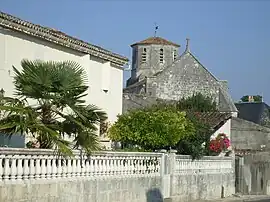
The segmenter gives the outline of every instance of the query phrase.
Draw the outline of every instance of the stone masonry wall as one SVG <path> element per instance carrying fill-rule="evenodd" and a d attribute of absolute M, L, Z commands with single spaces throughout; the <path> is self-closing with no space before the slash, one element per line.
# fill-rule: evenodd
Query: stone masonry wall
<path fill-rule="evenodd" d="M 199 200 L 212 199 L 216 199 L 230 196 L 235 193 L 235 189 L 234 185 L 235 181 L 234 175 L 232 173 L 224 174 L 218 173 L 205 175 L 201 174 L 197 174 L 193 173 L 195 174 L 179 175 L 174 177 L 172 189 L 172 196 L 173 202 L 187 202 Z"/>
<path fill-rule="evenodd" d="M 236 191 L 243 194 L 260 195 L 269 195 L 270 193 L 270 161 L 269 157 L 270 153 L 269 151 L 265 152 L 258 152 L 246 155 L 242 157 L 238 157 L 236 160 Z"/>
<path fill-rule="evenodd" d="M 174 46 L 168 45 L 158 45 L 152 44 L 154 45 L 140 45 L 133 47 L 132 73 L 132 77 L 131 80 L 135 80 L 136 78 L 140 77 L 140 79 L 151 76 L 159 71 L 163 70 L 164 68 L 173 63 L 173 54 L 176 50 L 178 55 L 178 48 Z M 145 48 L 146 50 L 146 62 L 142 64 L 142 57 L 141 57 L 144 50 Z M 164 57 L 163 63 L 160 63 L 160 49 L 163 49 L 163 59 Z"/>
<path fill-rule="evenodd" d="M 199 160 L 192 160 L 190 156 L 180 155 L 176 155 L 174 151 L 166 152 L 165 150 L 160 153 L 134 152 L 96 152 L 91 155 L 86 155 L 79 151 L 74 151 L 74 157 L 68 158 L 63 158 L 55 155 L 53 150 L 33 149 L 0 148 L 0 202 L 128 202 L 160 202 L 164 201 L 177 202 L 191 202 L 197 200 L 214 199 L 218 199 L 222 196 L 227 197 L 234 194 L 234 174 L 233 157 L 217 157 L 219 156 L 204 157 Z"/>
<path fill-rule="evenodd" d="M 10 182 L 3 185 L 0 183 L 0 201 L 3 202 L 44 202 L 114 202 L 145 202 L 150 199 L 154 199 L 155 196 L 147 194 L 152 188 L 161 188 L 161 177 L 134 177 L 126 178 L 104 177 L 102 178 L 84 179 L 80 178 L 76 179 L 67 179 L 43 180 L 29 181 L 27 182 L 23 181 L 15 183 Z"/>
<path fill-rule="evenodd" d="M 211 74 L 211 73 L 206 70 L 190 53 L 185 53 L 187 54 L 182 55 L 180 60 L 176 61 L 173 65 L 156 75 L 156 79 L 152 79 L 152 83 L 148 82 L 148 88 L 150 88 L 150 84 L 153 91 L 154 96 L 163 99 L 171 99 L 178 100 L 183 97 L 187 97 L 191 96 L 195 93 L 199 92 L 207 96 L 213 97 L 218 104 L 219 90 L 220 86 L 221 87 L 220 83 Z"/>
<path fill-rule="evenodd" d="M 238 118 L 234 117 L 232 118 L 231 135 L 231 139 L 233 146 L 234 144 L 235 149 L 244 150 L 260 150 L 262 145 L 265 149 L 270 149 L 270 142 L 269 144 L 270 136 L 270 128 L 264 127 L 254 123 Z"/>

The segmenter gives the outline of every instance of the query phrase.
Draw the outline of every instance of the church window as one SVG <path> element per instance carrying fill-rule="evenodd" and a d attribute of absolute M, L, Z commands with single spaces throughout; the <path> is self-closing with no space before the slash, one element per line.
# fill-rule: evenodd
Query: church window
<path fill-rule="evenodd" d="M 143 48 L 142 55 L 142 63 L 146 63 L 146 60 L 147 52 L 146 48 Z"/>
<path fill-rule="evenodd" d="M 163 49 L 160 49 L 160 63 L 163 63 L 164 61 L 164 56 Z"/>
<path fill-rule="evenodd" d="M 173 60 L 176 60 L 177 56 L 177 50 L 174 50 L 173 53 Z"/>

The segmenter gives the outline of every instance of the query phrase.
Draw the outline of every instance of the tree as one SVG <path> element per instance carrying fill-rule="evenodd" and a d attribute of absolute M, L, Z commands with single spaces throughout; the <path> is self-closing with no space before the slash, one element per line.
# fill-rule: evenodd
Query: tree
<path fill-rule="evenodd" d="M 208 147 L 209 149 L 209 141 L 212 134 L 211 127 L 206 123 L 199 119 L 196 115 L 196 113 L 217 112 L 217 106 L 215 101 L 210 97 L 205 96 L 199 93 L 190 97 L 179 100 L 176 104 L 176 108 L 180 111 L 184 111 L 187 113 L 187 117 L 192 123 L 195 129 L 195 134 L 179 141 L 176 147 L 179 154 L 191 155 L 194 158 L 200 158 L 201 156 L 209 154 Z"/>
<path fill-rule="evenodd" d="M 254 102 L 262 102 L 262 96 L 258 95 L 254 96 L 253 95 Z M 249 95 L 246 95 L 244 96 L 239 100 L 242 102 L 249 102 Z"/>
<path fill-rule="evenodd" d="M 202 112 L 217 111 L 217 107 L 216 102 L 210 97 L 202 95 L 204 94 L 198 93 L 192 96 L 187 98 L 183 98 L 178 101 L 176 105 L 178 110 L 183 111 L 191 111 Z"/>
<path fill-rule="evenodd" d="M 208 150 L 210 137 L 211 137 L 212 133 L 211 129 L 209 125 L 204 123 L 196 117 L 193 113 L 189 112 L 186 117 L 190 120 L 194 127 L 194 135 L 184 138 L 178 142 L 175 148 L 178 152 L 180 154 L 187 155 L 191 155 L 193 159 L 198 159 L 205 155 L 209 154 Z"/>
<path fill-rule="evenodd" d="M 167 149 L 174 146 L 182 139 L 190 135 L 194 135 L 194 129 L 192 123 L 188 121 L 185 117 L 185 113 L 178 111 L 173 107 L 166 107 L 158 108 L 156 106 L 140 109 L 133 110 L 125 114 L 118 116 L 118 119 L 109 130 L 109 137 L 114 141 L 120 142 L 125 146 L 132 145 L 136 145 L 140 146 L 144 150 L 149 150 L 153 151 L 159 149 Z"/>
<path fill-rule="evenodd" d="M 15 73 L 14 82 L 16 92 L 15 93 L 16 98 L 11 98 L 3 97 L 0 102 L 1 117 L 0 122 L 0 132 L 10 136 L 17 134 L 25 135 L 30 134 L 35 137 L 41 148 L 57 149 L 59 153 L 66 155 L 71 155 L 73 148 L 82 148 L 88 153 L 99 148 L 99 142 L 96 133 L 97 129 L 96 125 L 107 119 L 106 113 L 102 111 L 94 105 L 86 105 L 83 97 L 87 95 L 86 92 L 88 88 L 86 81 L 87 76 L 80 65 L 72 61 L 56 62 L 51 61 L 47 62 L 38 60 L 34 61 L 24 60 L 21 63 L 22 71 L 19 71 L 17 68 L 13 67 Z M 73 142 L 65 140 L 64 136 L 69 136 L 74 138 Z"/>

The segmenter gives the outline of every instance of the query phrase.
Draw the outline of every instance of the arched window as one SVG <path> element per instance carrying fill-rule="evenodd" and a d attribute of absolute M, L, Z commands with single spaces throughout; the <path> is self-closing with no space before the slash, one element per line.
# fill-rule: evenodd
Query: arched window
<path fill-rule="evenodd" d="M 142 63 L 146 63 L 147 57 L 147 49 L 145 48 L 143 48 L 142 55 L 142 61 L 141 59 Z"/>
<path fill-rule="evenodd" d="M 174 50 L 173 53 L 173 60 L 176 60 L 177 56 L 177 50 Z"/>
<path fill-rule="evenodd" d="M 164 61 L 164 56 L 163 49 L 160 49 L 160 63 L 163 63 Z"/>

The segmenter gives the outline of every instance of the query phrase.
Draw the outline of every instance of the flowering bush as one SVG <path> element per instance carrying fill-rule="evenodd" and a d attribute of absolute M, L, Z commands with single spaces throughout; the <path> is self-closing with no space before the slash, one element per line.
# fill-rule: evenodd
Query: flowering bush
<path fill-rule="evenodd" d="M 40 143 L 36 141 L 35 142 L 33 141 L 29 141 L 28 143 L 27 141 L 26 147 L 29 148 L 40 148 Z"/>
<path fill-rule="evenodd" d="M 209 146 L 210 150 L 214 152 L 219 153 L 223 151 L 225 151 L 229 148 L 230 144 L 230 141 L 226 134 L 222 133 L 220 133 L 216 138 L 210 141 L 210 145 Z"/>

